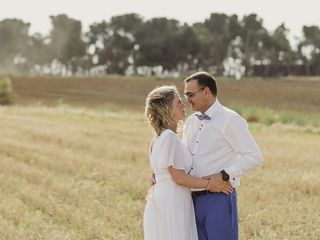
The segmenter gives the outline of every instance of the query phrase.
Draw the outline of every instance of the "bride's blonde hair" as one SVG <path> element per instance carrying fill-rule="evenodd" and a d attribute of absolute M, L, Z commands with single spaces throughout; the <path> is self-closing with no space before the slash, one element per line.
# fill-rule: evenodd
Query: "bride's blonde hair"
<path fill-rule="evenodd" d="M 172 103 L 176 93 L 178 94 L 177 88 L 174 86 L 162 86 L 154 89 L 149 93 L 146 99 L 145 104 L 145 114 L 150 124 L 155 131 L 158 136 L 163 131 L 167 129 L 171 129 L 172 131 L 177 132 L 178 123 L 174 120 L 173 116 L 173 112 Z"/>

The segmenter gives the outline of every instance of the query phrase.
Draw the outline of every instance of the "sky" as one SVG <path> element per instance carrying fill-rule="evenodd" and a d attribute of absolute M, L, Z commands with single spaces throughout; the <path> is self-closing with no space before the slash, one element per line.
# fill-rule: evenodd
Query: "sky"
<path fill-rule="evenodd" d="M 191 24 L 195 22 L 202 22 L 211 15 L 209 13 L 216 12 L 229 14 L 237 14 L 240 18 L 251 13 L 255 13 L 263 19 L 265 27 L 270 31 L 272 31 L 283 22 L 290 31 L 289 39 L 294 42 L 296 37 L 301 37 L 302 25 L 316 25 L 320 27 L 320 1 L 318 0 L 247 0 L 199 0 L 195 1 L 179 0 L 76 0 L 0 0 L 0 21 L 6 18 L 17 18 L 25 21 L 31 23 L 30 33 L 39 32 L 43 34 L 48 34 L 51 27 L 49 15 L 66 14 L 70 17 L 81 20 L 85 31 L 90 24 L 104 20 L 109 20 L 112 16 L 130 13 L 136 13 L 142 16 L 145 20 L 155 17 L 164 17 L 177 19 L 181 22 Z"/>

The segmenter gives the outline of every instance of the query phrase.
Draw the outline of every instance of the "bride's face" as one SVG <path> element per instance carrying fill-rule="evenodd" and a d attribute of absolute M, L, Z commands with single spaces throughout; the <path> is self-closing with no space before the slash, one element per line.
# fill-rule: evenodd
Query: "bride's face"
<path fill-rule="evenodd" d="M 183 120 L 185 117 L 185 105 L 181 100 L 180 95 L 179 97 L 178 93 L 175 93 L 175 97 L 174 97 L 172 105 L 173 111 L 173 117 L 177 122 Z"/>

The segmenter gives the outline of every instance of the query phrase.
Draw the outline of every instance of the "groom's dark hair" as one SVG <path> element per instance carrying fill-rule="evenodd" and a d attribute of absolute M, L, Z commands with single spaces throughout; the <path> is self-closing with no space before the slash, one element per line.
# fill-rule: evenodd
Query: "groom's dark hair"
<path fill-rule="evenodd" d="M 188 77 L 184 80 L 185 83 L 190 81 L 193 80 L 197 80 L 200 87 L 208 87 L 213 95 L 216 96 L 217 96 L 217 86 L 215 78 L 210 74 L 206 72 L 197 72 Z"/>

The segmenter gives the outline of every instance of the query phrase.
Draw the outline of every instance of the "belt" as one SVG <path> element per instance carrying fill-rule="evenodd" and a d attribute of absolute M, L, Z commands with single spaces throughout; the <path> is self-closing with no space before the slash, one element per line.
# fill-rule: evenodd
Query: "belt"
<path fill-rule="evenodd" d="M 202 190 L 204 191 L 194 191 L 191 193 L 192 197 L 195 197 L 205 195 L 212 194 L 216 192 L 211 192 L 207 190 Z"/>

